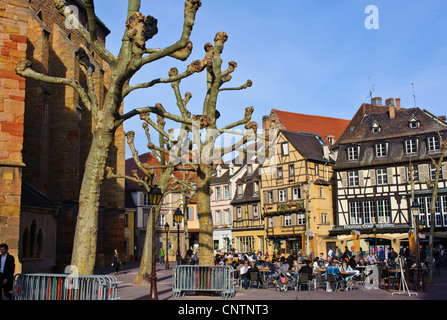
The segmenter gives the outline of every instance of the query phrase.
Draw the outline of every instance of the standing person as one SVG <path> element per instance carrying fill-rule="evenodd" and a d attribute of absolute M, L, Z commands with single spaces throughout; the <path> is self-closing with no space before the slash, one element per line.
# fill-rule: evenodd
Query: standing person
<path fill-rule="evenodd" d="M 118 252 L 116 248 L 114 251 L 113 261 L 112 266 L 114 267 L 115 271 L 115 275 L 117 275 L 121 264 L 120 257 Z"/>
<path fill-rule="evenodd" d="M 0 260 L 0 300 L 2 300 L 2 291 L 8 299 L 11 300 L 12 296 L 11 292 L 13 288 L 14 275 L 15 267 L 15 258 L 8 253 L 8 244 L 0 244 L 0 255 L 1 253 Z"/>
<path fill-rule="evenodd" d="M 160 264 L 164 264 L 165 262 L 165 253 L 163 249 L 164 248 L 160 248 L 159 252 L 159 256 Z"/>

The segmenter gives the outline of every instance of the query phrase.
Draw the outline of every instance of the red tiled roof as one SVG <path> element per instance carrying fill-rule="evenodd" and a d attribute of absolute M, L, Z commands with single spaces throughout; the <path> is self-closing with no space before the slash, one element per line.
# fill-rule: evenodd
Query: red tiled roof
<path fill-rule="evenodd" d="M 340 138 L 350 121 L 351 120 L 329 117 L 304 114 L 272 109 L 272 113 L 273 111 L 284 126 L 287 131 L 298 131 L 310 133 L 315 133 L 321 136 L 325 142 L 331 145 L 326 136 L 334 136 L 336 142 Z"/>
<path fill-rule="evenodd" d="M 136 169 L 138 176 L 142 177 L 142 173 L 136 164 L 133 158 L 130 158 L 125 160 L 125 171 L 127 176 L 132 176 L 132 171 Z M 158 162 L 150 151 L 141 155 L 139 155 L 139 159 L 142 164 L 147 163 L 156 166 L 160 164 Z M 130 190 L 138 188 L 138 184 L 135 182 L 126 179 L 126 187 Z M 190 177 L 188 176 L 193 175 L 191 182 L 197 180 L 197 175 L 195 172 L 187 171 L 185 173 L 185 178 Z M 172 174 L 180 180 L 184 179 L 183 178 L 183 171 L 176 171 Z M 159 169 L 156 169 L 158 178 L 159 176 Z M 168 162 L 169 158 L 166 154 L 166 159 Z M 169 190 L 172 187 L 168 187 Z M 170 180 L 173 181 L 173 179 Z"/>

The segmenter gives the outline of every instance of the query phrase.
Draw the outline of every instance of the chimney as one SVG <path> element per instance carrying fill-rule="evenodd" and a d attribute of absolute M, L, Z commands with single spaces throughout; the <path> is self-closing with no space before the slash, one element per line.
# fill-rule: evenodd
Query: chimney
<path fill-rule="evenodd" d="M 373 98 L 371 102 L 374 107 L 374 105 L 377 106 L 381 106 L 382 104 L 382 98 L 380 97 L 377 97 Z"/>
<path fill-rule="evenodd" d="M 396 101 L 396 110 L 400 110 L 401 107 L 400 102 L 401 104 L 401 99 L 400 98 L 396 98 L 395 103 Z"/>
<path fill-rule="evenodd" d="M 262 118 L 262 129 L 266 130 L 267 132 L 270 128 L 270 125 L 269 116 L 265 115 Z"/>
<path fill-rule="evenodd" d="M 391 98 L 387 99 L 385 103 L 387 104 L 385 105 L 389 107 L 389 113 L 390 119 L 394 119 L 395 117 L 395 111 L 394 102 L 394 98 Z"/>

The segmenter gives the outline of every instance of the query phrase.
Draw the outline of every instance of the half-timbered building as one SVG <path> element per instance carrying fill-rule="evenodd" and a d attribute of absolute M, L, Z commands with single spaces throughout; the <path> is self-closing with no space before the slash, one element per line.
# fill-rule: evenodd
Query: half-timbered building
<path fill-rule="evenodd" d="M 354 250 L 377 252 L 377 246 L 387 249 L 392 247 L 397 250 L 400 244 L 407 246 L 409 239 L 409 231 L 415 226 L 410 209 L 414 199 L 420 203 L 420 218 L 428 232 L 429 222 L 428 217 L 432 191 L 430 182 L 434 181 L 436 171 L 431 159 L 438 160 L 441 153 L 441 139 L 447 135 L 447 124 L 444 117 L 436 117 L 429 112 L 416 107 L 405 109 L 400 107 L 400 99 L 396 99 L 396 107 L 392 98 L 386 101 L 386 106 L 377 105 L 378 110 L 374 111 L 375 105 L 370 105 L 371 113 L 365 113 L 361 120 L 351 122 L 342 138 L 337 143 L 337 159 L 334 168 L 336 176 L 336 224 L 331 231 L 331 235 L 337 236 L 339 245 L 350 247 L 357 243 Z M 445 237 L 447 226 L 447 163 L 444 162 L 439 178 L 436 208 L 436 230 L 438 236 Z M 409 167 L 414 170 L 414 186 L 413 188 L 409 176 Z"/>
<path fill-rule="evenodd" d="M 326 252 L 327 247 L 336 244 L 327 236 L 333 221 L 333 176 L 332 167 L 334 163 L 328 146 L 319 135 L 308 133 L 280 130 L 273 147 L 273 153 L 261 166 L 261 205 L 265 221 L 265 233 L 268 253 L 280 255 L 300 251 L 304 254 L 313 254 L 317 255 L 321 252 Z"/>

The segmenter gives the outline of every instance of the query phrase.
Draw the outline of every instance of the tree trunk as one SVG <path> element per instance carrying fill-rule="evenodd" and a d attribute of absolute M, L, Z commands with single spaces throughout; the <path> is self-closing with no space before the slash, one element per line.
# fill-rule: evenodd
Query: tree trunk
<path fill-rule="evenodd" d="M 210 207 L 210 180 L 212 172 L 212 165 L 201 164 L 198 172 L 197 191 L 197 204 L 199 223 L 200 224 L 199 231 L 199 265 L 214 265 L 213 244 L 213 230 L 212 217 Z"/>
<path fill-rule="evenodd" d="M 92 143 L 85 165 L 85 169 L 81 186 L 79 200 L 79 212 L 77 218 L 73 247 L 71 264 L 76 267 L 79 274 L 84 274 L 88 275 L 93 274 L 96 258 L 98 222 L 98 215 L 100 196 L 100 191 L 103 179 L 110 146 L 113 140 L 114 130 L 103 126 L 103 128 L 98 128 L 93 134 Z"/>
<path fill-rule="evenodd" d="M 143 252 L 137 276 L 134 278 L 133 283 L 136 284 L 150 284 L 150 278 L 152 266 L 152 254 L 153 248 L 152 235 L 155 231 L 152 225 L 152 217 L 153 211 L 151 208 L 147 223 L 145 239 L 143 247 Z M 155 211 L 156 217 L 156 221 L 160 211 L 161 206 L 157 206 Z"/>

